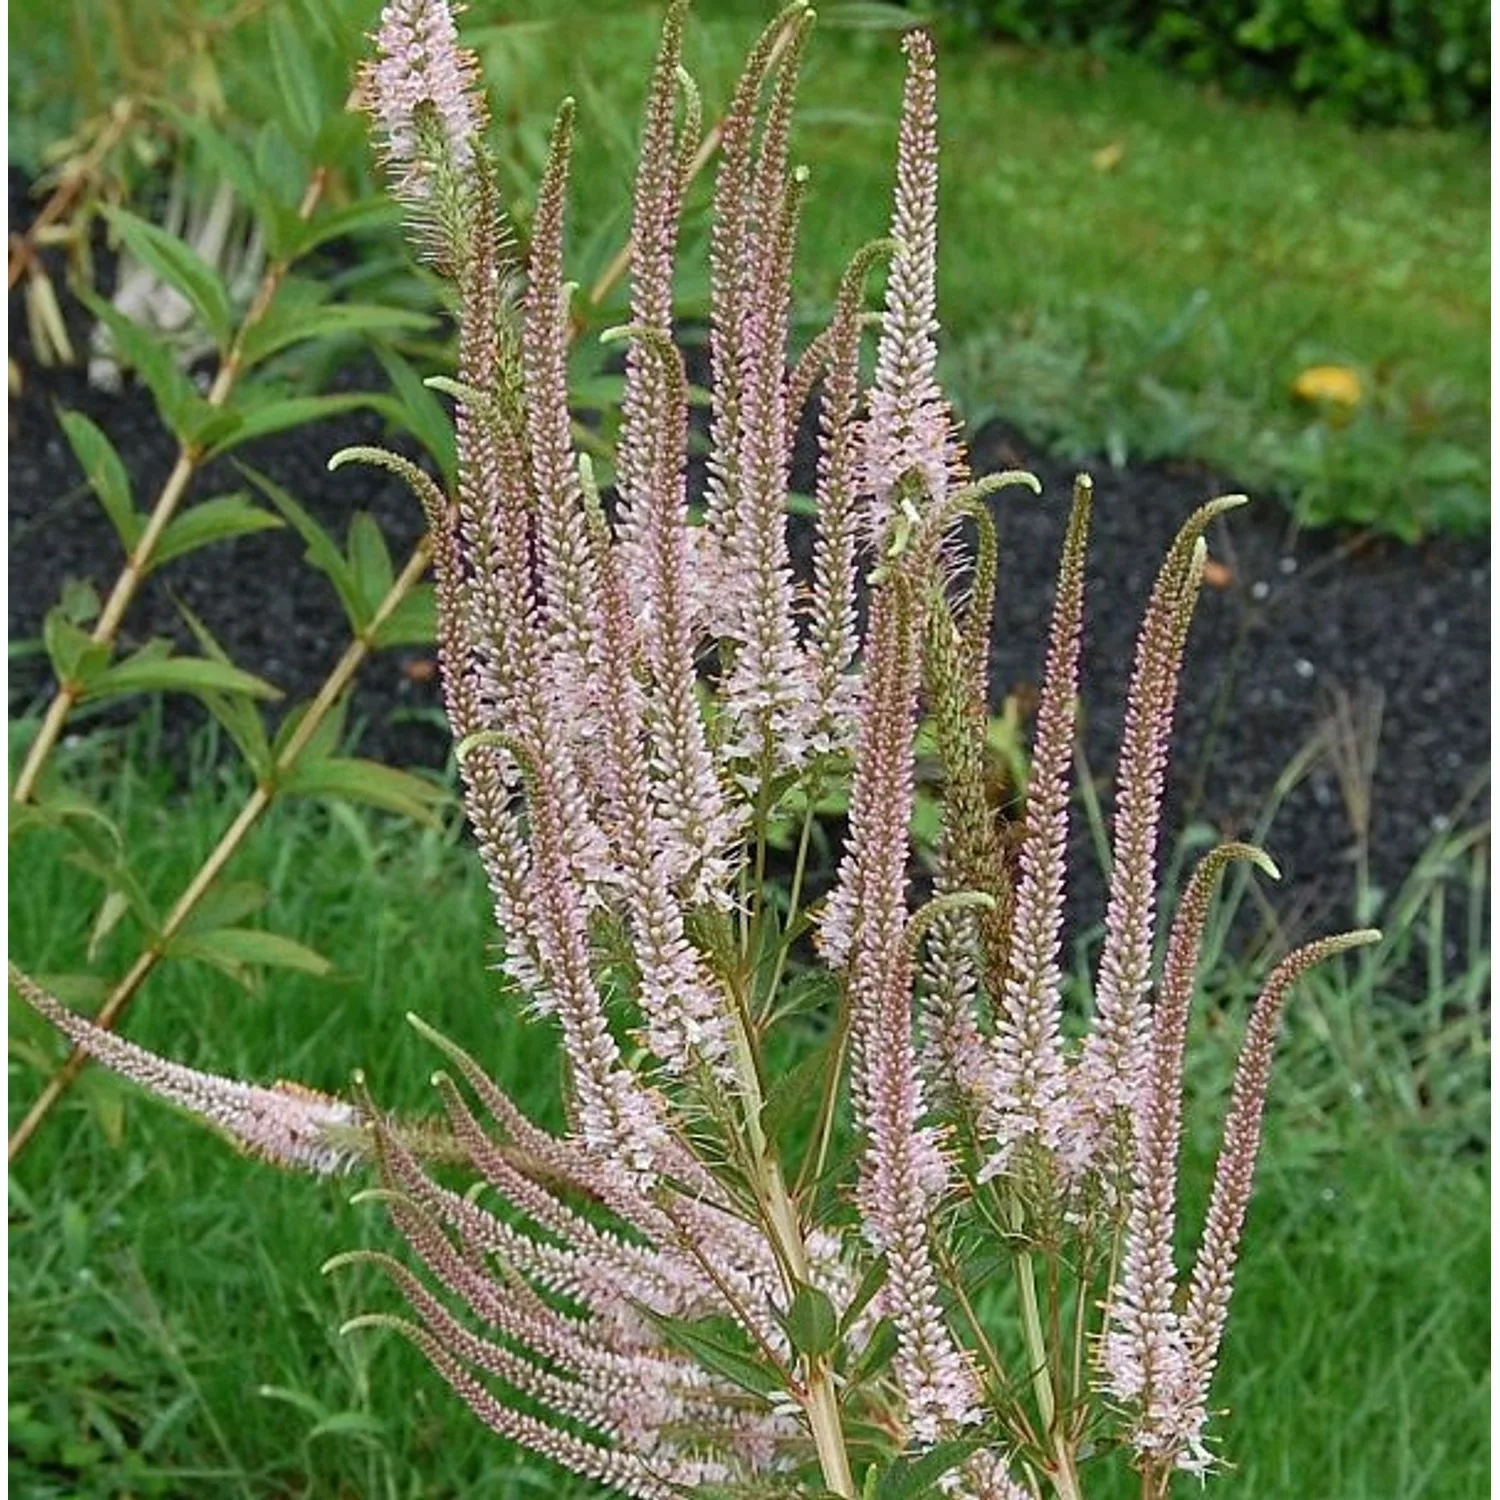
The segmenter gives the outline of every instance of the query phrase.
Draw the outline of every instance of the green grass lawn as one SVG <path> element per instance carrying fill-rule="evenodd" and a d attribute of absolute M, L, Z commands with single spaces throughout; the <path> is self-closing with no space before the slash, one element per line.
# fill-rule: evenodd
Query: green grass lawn
<path fill-rule="evenodd" d="M 406 1346 L 382 1335 L 336 1336 L 345 1317 L 396 1299 L 373 1271 L 320 1278 L 318 1266 L 338 1249 L 393 1241 L 378 1208 L 348 1205 L 354 1186 L 296 1180 L 242 1157 L 198 1126 L 92 1070 L 43 1130 L 10 1179 L 11 1483 L 26 1497 L 186 1496 L 520 1497 L 573 1493 L 556 1473 L 489 1437 Z M 1367 963 L 1325 973 L 1294 1000 L 1217 1401 L 1232 1410 L 1225 1447 L 1236 1468 L 1214 1487 L 1225 1500 L 1464 1500 L 1485 1490 L 1487 1470 L 1487 1189 L 1484 886 L 1476 877 L 1467 912 L 1419 884 L 1391 943 Z M 555 1123 L 556 1054 L 547 1031 L 518 1018 L 494 976 L 486 894 L 472 852 L 444 834 L 303 805 L 276 810 L 252 837 L 233 876 L 268 888 L 267 925 L 313 946 L 337 965 L 333 979 L 271 974 L 256 995 L 195 964 L 167 965 L 150 980 L 126 1029 L 134 1039 L 190 1063 L 267 1082 L 281 1076 L 336 1089 L 361 1065 L 377 1098 L 405 1111 L 434 1107 L 426 1082 L 436 1059 L 401 1019 L 412 1008 L 475 1051 L 530 1110 Z M 15 849 L 10 898 L 11 956 L 43 976 L 81 971 L 99 888 L 66 860 L 66 836 L 37 831 Z M 173 799 L 160 780 L 126 770 L 107 797 L 163 899 L 181 887 L 222 827 L 233 785 L 215 780 Z M 1186 1182 L 1190 1223 L 1199 1215 L 1246 985 L 1232 967 L 1218 976 L 1231 1004 L 1198 1027 Z M 1426 1000 L 1399 1010 L 1385 993 L 1389 975 L 1443 923 L 1469 924 L 1469 967 L 1455 979 L 1435 967 Z M 12 1123 L 59 1052 L 46 1028 L 12 1011 Z M 130 960 L 133 936 L 124 925 L 107 938 L 92 971 L 113 976 Z"/>

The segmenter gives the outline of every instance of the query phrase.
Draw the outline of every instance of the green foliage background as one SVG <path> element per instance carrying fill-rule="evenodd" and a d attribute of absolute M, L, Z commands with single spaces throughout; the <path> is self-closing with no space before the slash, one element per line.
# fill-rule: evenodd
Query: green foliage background
<path fill-rule="evenodd" d="M 1364 124 L 1447 125 L 1486 121 L 1490 94 L 1490 8 L 1486 0 L 1053 0 L 1041 6 L 1022 0 L 937 0 L 939 7 L 986 33 L 1032 45 L 1087 45 L 1107 50 L 1128 50 L 1173 67 L 1188 77 L 1252 97 L 1285 96 Z"/>

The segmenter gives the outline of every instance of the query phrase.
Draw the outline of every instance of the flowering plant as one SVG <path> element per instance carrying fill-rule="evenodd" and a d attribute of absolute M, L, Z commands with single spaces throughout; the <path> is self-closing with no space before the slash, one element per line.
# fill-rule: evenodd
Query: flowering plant
<path fill-rule="evenodd" d="M 459 481 L 450 497 L 407 460 L 377 449 L 343 453 L 404 474 L 425 506 L 435 560 L 442 676 L 469 816 L 490 883 L 509 981 L 533 1013 L 554 1019 L 566 1046 L 568 1130 L 555 1137 L 527 1120 L 470 1053 L 411 1018 L 454 1068 L 436 1076 L 444 1123 L 394 1120 L 356 1082 L 348 1099 L 222 1080 L 161 1060 L 75 1016 L 12 969 L 19 992 L 92 1055 L 282 1165 L 331 1174 L 373 1160 L 390 1217 L 426 1274 L 380 1252 L 341 1256 L 383 1265 L 413 1313 L 354 1320 L 399 1330 L 494 1431 L 627 1494 L 1078 1496 L 1088 1458 L 1125 1453 L 1147 1497 L 1167 1495 L 1173 1471 L 1210 1469 L 1209 1407 L 1280 1014 L 1294 980 L 1314 962 L 1375 936 L 1361 931 L 1298 948 L 1270 976 L 1250 1017 L 1197 1259 L 1184 1278 L 1174 1262 L 1183 1057 L 1198 957 L 1217 877 L 1233 859 L 1275 868 L 1249 845 L 1216 848 L 1190 878 L 1155 966 L 1157 844 L 1177 680 L 1212 519 L 1240 497 L 1209 502 L 1189 518 L 1163 562 L 1137 640 L 1120 760 L 1105 938 L 1086 1035 L 1065 1033 L 1061 933 L 1091 482 L 1079 478 L 1061 558 L 1018 857 L 1012 859 L 985 786 L 986 670 L 997 545 L 987 497 L 1030 475 L 971 476 L 936 374 L 936 74 L 930 38 L 910 31 L 891 234 L 855 255 L 830 322 L 794 364 L 787 358 L 792 260 L 806 173 L 789 163 L 789 134 L 810 9 L 791 4 L 756 42 L 721 126 L 713 235 L 709 463 L 701 515 L 686 487 L 687 381 L 671 323 L 676 227 L 701 108 L 681 58 L 685 6 L 670 6 L 648 94 L 633 227 L 623 406 L 612 501 L 573 444 L 566 378 L 570 319 L 562 252 L 573 108 L 559 110 L 523 273 L 493 199 L 477 73 L 443 0 L 390 0 L 362 89 L 422 252 L 455 287 L 460 338 L 455 381 Z M 924 712 L 945 773 L 939 865 L 926 900 L 911 894 L 914 729 Z M 815 533 L 807 577 L 794 569 L 787 529 L 791 440 L 799 412 L 821 382 Z M 808 850 L 819 800 L 847 785 L 848 834 L 827 901 L 808 903 Z M 872 385 L 861 388 L 864 281 L 890 260 Z M 785 887 L 769 874 L 774 847 L 796 849 Z M 447 1184 L 456 1166 L 478 1174 L 478 1192 Z"/>

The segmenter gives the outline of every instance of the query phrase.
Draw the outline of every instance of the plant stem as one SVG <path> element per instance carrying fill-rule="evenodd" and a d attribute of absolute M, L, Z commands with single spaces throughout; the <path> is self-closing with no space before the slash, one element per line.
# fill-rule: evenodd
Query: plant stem
<path fill-rule="evenodd" d="M 294 766 L 303 750 L 370 654 L 378 630 L 425 573 L 431 556 L 431 542 L 424 536 L 381 602 L 365 630 L 350 642 L 279 755 L 269 778 L 258 785 L 172 908 L 161 928 L 105 1001 L 93 1023 L 106 1031 L 114 1029 L 148 976 L 167 953 L 171 943 L 240 846 L 252 828 L 277 795 L 279 783 Z M 13 1165 L 50 1111 L 87 1063 L 87 1054 L 75 1046 L 8 1140 L 8 1162 Z"/>
<path fill-rule="evenodd" d="M 1082 1500 L 1071 1447 L 1058 1419 L 1057 1395 L 1038 1296 L 1034 1254 L 1025 1249 L 1014 1252 L 1027 1357 L 1041 1426 L 1052 1451 L 1053 1461 L 1050 1473 L 1059 1500 Z M 1013 1203 L 1007 1216 L 1013 1233 L 1021 1229 L 1019 1204 Z"/>
<path fill-rule="evenodd" d="M 129 554 L 89 639 L 96 645 L 112 645 L 124 615 L 149 570 L 155 549 L 204 459 L 204 450 L 196 444 L 184 442 L 140 537 Z M 241 372 L 246 337 L 268 310 L 291 264 L 281 259 L 268 266 L 206 398 L 209 408 L 225 406 Z M 38 779 L 83 689 L 80 683 L 67 681 L 60 683 L 27 754 L 13 792 L 13 800 L 20 805 L 31 799 Z M 326 168 L 318 167 L 311 176 L 298 209 L 299 219 L 309 220 L 321 198 L 327 178 Z"/>
<path fill-rule="evenodd" d="M 778 1163 L 759 1123 L 763 1101 L 753 1045 L 740 1008 L 735 1013 L 734 1060 L 745 1110 L 747 1130 L 757 1166 L 756 1188 L 766 1229 L 780 1267 L 788 1300 L 795 1294 L 797 1284 L 812 1280 L 800 1220 Z M 844 1438 L 836 1391 L 825 1359 L 804 1359 L 801 1398 L 826 1486 L 833 1494 L 853 1500 L 856 1492 Z"/>
<path fill-rule="evenodd" d="M 790 950 L 792 929 L 798 915 L 816 802 L 821 792 L 821 783 L 816 781 L 806 787 L 807 805 L 801 831 L 790 890 L 788 910 L 781 945 L 767 990 L 767 1015 L 772 1014 L 775 999 Z"/>
<path fill-rule="evenodd" d="M 14 289 L 24 272 L 36 262 L 36 247 L 41 233 L 65 215 L 82 192 L 105 157 L 119 142 L 137 116 L 137 101 L 127 98 L 116 101 L 105 124 L 87 153 L 65 166 L 57 186 L 25 232 L 10 235 L 8 262 L 8 289 Z"/>

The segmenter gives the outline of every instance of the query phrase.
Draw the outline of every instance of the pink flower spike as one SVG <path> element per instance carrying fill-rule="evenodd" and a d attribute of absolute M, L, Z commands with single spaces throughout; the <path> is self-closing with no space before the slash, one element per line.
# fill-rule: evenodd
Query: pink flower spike
<path fill-rule="evenodd" d="M 911 486 L 929 503 L 942 503 L 952 483 L 967 473 L 950 410 L 936 379 L 936 300 L 938 172 L 936 62 L 930 34 L 915 29 L 902 40 L 908 63 L 900 127 L 895 204 L 889 233 L 897 245 L 889 277 L 873 387 L 864 432 L 863 489 L 869 493 L 868 535 L 879 546 L 906 487 Z"/>
<path fill-rule="evenodd" d="M 1381 933 L 1367 929 L 1324 938 L 1292 951 L 1272 972 L 1255 1004 L 1241 1050 L 1201 1245 L 1195 1262 L 1182 1321 L 1191 1378 L 1190 1415 L 1194 1426 L 1178 1467 L 1192 1467 L 1202 1451 L 1200 1433 L 1206 1417 L 1207 1401 L 1227 1318 L 1240 1237 L 1250 1197 L 1260 1141 L 1261 1125 L 1279 1025 L 1291 987 L 1312 967 L 1341 952 L 1380 941 Z"/>
<path fill-rule="evenodd" d="M 1063 1058 L 1061 1038 L 1062 992 L 1061 948 L 1068 835 L 1068 801 L 1077 712 L 1078 666 L 1082 636 L 1085 559 L 1094 489 L 1087 475 L 1075 481 L 1074 500 L 1060 566 L 1026 808 L 1026 830 L 1021 852 L 1021 873 L 1015 902 L 1009 966 L 997 1004 L 988 1123 L 999 1148 L 986 1170 L 1000 1170 L 1013 1143 L 1029 1135 L 1054 1150 L 1063 1142 L 1065 1109 Z"/>
<path fill-rule="evenodd" d="M 487 118 L 474 53 L 458 45 L 453 8 L 444 0 L 390 0 L 383 10 L 375 38 L 376 58 L 363 69 L 362 81 L 366 102 L 379 134 L 379 149 L 393 175 L 397 195 L 417 200 L 431 193 L 434 161 L 424 159 L 422 114 L 429 113 L 448 159 L 445 166 L 461 175 L 473 166 Z"/>
<path fill-rule="evenodd" d="M 362 1116 L 355 1106 L 290 1082 L 264 1087 L 197 1071 L 158 1056 L 71 1012 L 12 964 L 9 980 L 21 997 L 90 1057 L 164 1101 L 178 1106 L 219 1130 L 246 1151 L 281 1166 L 324 1176 L 347 1171 L 362 1156 L 352 1133 L 360 1131 Z"/>

